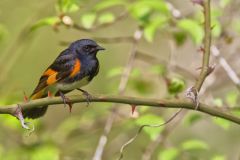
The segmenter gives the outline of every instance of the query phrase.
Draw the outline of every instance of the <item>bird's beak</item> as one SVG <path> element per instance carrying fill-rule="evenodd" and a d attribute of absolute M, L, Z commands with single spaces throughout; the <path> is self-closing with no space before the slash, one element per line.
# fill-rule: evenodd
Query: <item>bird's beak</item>
<path fill-rule="evenodd" d="M 99 50 L 104 50 L 106 49 L 100 46 L 98 46 L 97 45 L 96 50 L 101 51 Z"/>

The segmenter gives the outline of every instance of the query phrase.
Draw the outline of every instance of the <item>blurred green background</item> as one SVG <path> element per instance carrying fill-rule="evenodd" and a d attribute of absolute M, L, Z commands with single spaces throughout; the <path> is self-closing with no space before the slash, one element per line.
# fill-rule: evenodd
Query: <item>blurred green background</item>
<path fill-rule="evenodd" d="M 133 42 L 129 40 L 140 27 L 144 35 L 137 44 L 137 55 L 134 60 L 133 67 L 126 88 L 125 95 L 142 97 L 163 98 L 184 97 L 184 91 L 193 84 L 199 72 L 197 68 L 201 66 L 201 60 L 202 54 L 198 51 L 204 37 L 202 7 L 187 0 L 67 0 L 20 0 L 0 0 L 0 106 L 23 101 L 24 93 L 30 95 L 42 73 L 61 51 L 71 42 L 78 39 L 87 38 L 93 38 L 107 50 L 99 54 L 100 68 L 99 75 L 84 89 L 93 94 L 118 94 L 118 87 L 122 73 L 131 53 Z M 105 124 L 112 112 L 112 105 L 105 103 L 92 103 L 88 108 L 85 104 L 74 104 L 73 113 L 68 113 L 68 109 L 60 105 L 56 107 L 50 107 L 46 115 L 38 120 L 30 120 L 35 126 L 35 131 L 30 135 L 22 128 L 16 118 L 4 115 L 0 115 L 0 159 L 7 160 L 87 160 L 93 158 L 99 139 L 103 132 Z M 136 140 L 125 150 L 123 159 L 130 160 L 146 159 L 171 160 L 177 159 L 186 160 L 240 160 L 240 127 L 227 121 L 197 112 L 191 111 L 183 111 L 171 124 L 158 128 L 145 128 Z M 212 0 L 212 25 L 213 43 L 220 51 L 220 56 L 228 62 L 236 73 L 240 75 L 239 67 L 240 13 L 240 2 L 232 0 Z M 137 132 L 140 125 L 162 123 L 178 110 L 172 109 L 164 109 L 145 107 L 139 107 L 134 115 L 131 115 L 131 108 L 119 104 L 102 158 L 103 160 L 116 159 L 119 155 L 120 147 Z M 201 101 L 212 106 L 216 106 L 240 116 L 239 107 L 239 90 L 219 63 L 219 58 L 212 56 L 211 64 L 216 64 L 216 69 L 207 79 L 202 89 L 201 96 Z M 80 29 L 73 25 L 71 21 L 81 27 Z M 69 94 L 81 94 L 75 91 Z"/>

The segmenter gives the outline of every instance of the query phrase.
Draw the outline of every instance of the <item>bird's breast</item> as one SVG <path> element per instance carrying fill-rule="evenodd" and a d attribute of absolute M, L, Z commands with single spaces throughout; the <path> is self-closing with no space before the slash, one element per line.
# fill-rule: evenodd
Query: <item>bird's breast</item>
<path fill-rule="evenodd" d="M 88 84 L 90 81 L 89 82 L 89 77 L 87 76 L 81 79 L 82 80 L 77 80 L 73 82 L 69 83 L 61 83 L 57 84 L 57 88 L 60 90 L 65 91 L 73 90 L 81 87 Z"/>

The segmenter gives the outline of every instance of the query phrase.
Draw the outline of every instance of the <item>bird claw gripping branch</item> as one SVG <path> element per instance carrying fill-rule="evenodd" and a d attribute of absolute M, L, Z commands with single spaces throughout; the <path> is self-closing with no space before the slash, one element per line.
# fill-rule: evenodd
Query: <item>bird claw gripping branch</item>
<path fill-rule="evenodd" d="M 198 92 L 196 88 L 195 87 L 191 87 L 187 89 L 186 93 L 186 97 L 192 100 L 195 105 L 195 110 L 198 110 L 199 105 Z"/>
<path fill-rule="evenodd" d="M 86 91 L 82 89 L 78 88 L 77 90 L 81 91 L 85 97 L 87 101 L 87 108 L 90 104 L 90 101 L 92 97 L 93 96 Z"/>
<path fill-rule="evenodd" d="M 131 107 L 131 111 L 133 116 L 136 108 L 136 105 L 132 104 Z"/>
<path fill-rule="evenodd" d="M 67 104 L 69 107 L 69 111 L 71 114 L 72 108 L 72 104 L 69 98 L 68 98 L 61 92 L 60 91 L 60 95 L 63 101 L 64 105 L 65 108 Z"/>

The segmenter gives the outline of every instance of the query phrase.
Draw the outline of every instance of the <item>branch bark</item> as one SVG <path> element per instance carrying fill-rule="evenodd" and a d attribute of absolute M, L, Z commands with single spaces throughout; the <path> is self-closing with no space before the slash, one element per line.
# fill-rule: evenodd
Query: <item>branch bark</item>
<path fill-rule="evenodd" d="M 141 106 L 147 106 L 165 108 L 183 108 L 191 110 L 199 111 L 213 116 L 222 118 L 240 125 L 240 117 L 235 116 L 231 114 L 221 110 L 221 108 L 216 107 L 212 107 L 202 103 L 200 103 L 198 110 L 195 110 L 195 104 L 189 100 L 181 99 L 173 99 L 169 100 L 165 99 L 157 99 L 139 98 L 137 97 L 119 96 L 96 95 L 91 97 L 90 102 L 102 102 L 119 103 L 132 105 Z M 58 104 L 63 104 L 62 98 L 58 97 L 54 97 L 52 98 L 44 98 L 30 101 L 27 103 L 14 104 L 6 106 L 1 106 L 0 109 L 0 114 L 9 114 L 15 116 L 15 112 L 18 106 L 20 106 L 23 110 L 31 108 L 36 108 L 45 105 L 50 105 L 51 108 L 52 107 L 57 107 L 55 106 L 51 106 L 51 105 Z M 87 101 L 84 96 L 78 95 L 71 95 L 73 96 L 68 96 L 69 100 L 73 103 L 80 103 L 85 102 Z"/>
<path fill-rule="evenodd" d="M 211 17 L 210 4 L 210 0 L 204 0 L 203 4 L 204 12 L 204 17 L 205 21 L 204 26 L 204 31 L 205 35 L 204 40 L 204 47 L 202 63 L 202 67 L 201 72 L 197 81 L 196 82 L 195 87 L 198 92 L 199 92 L 201 88 L 204 81 L 208 75 L 209 73 L 209 62 L 210 56 L 211 50 L 210 52 L 211 44 Z"/>

